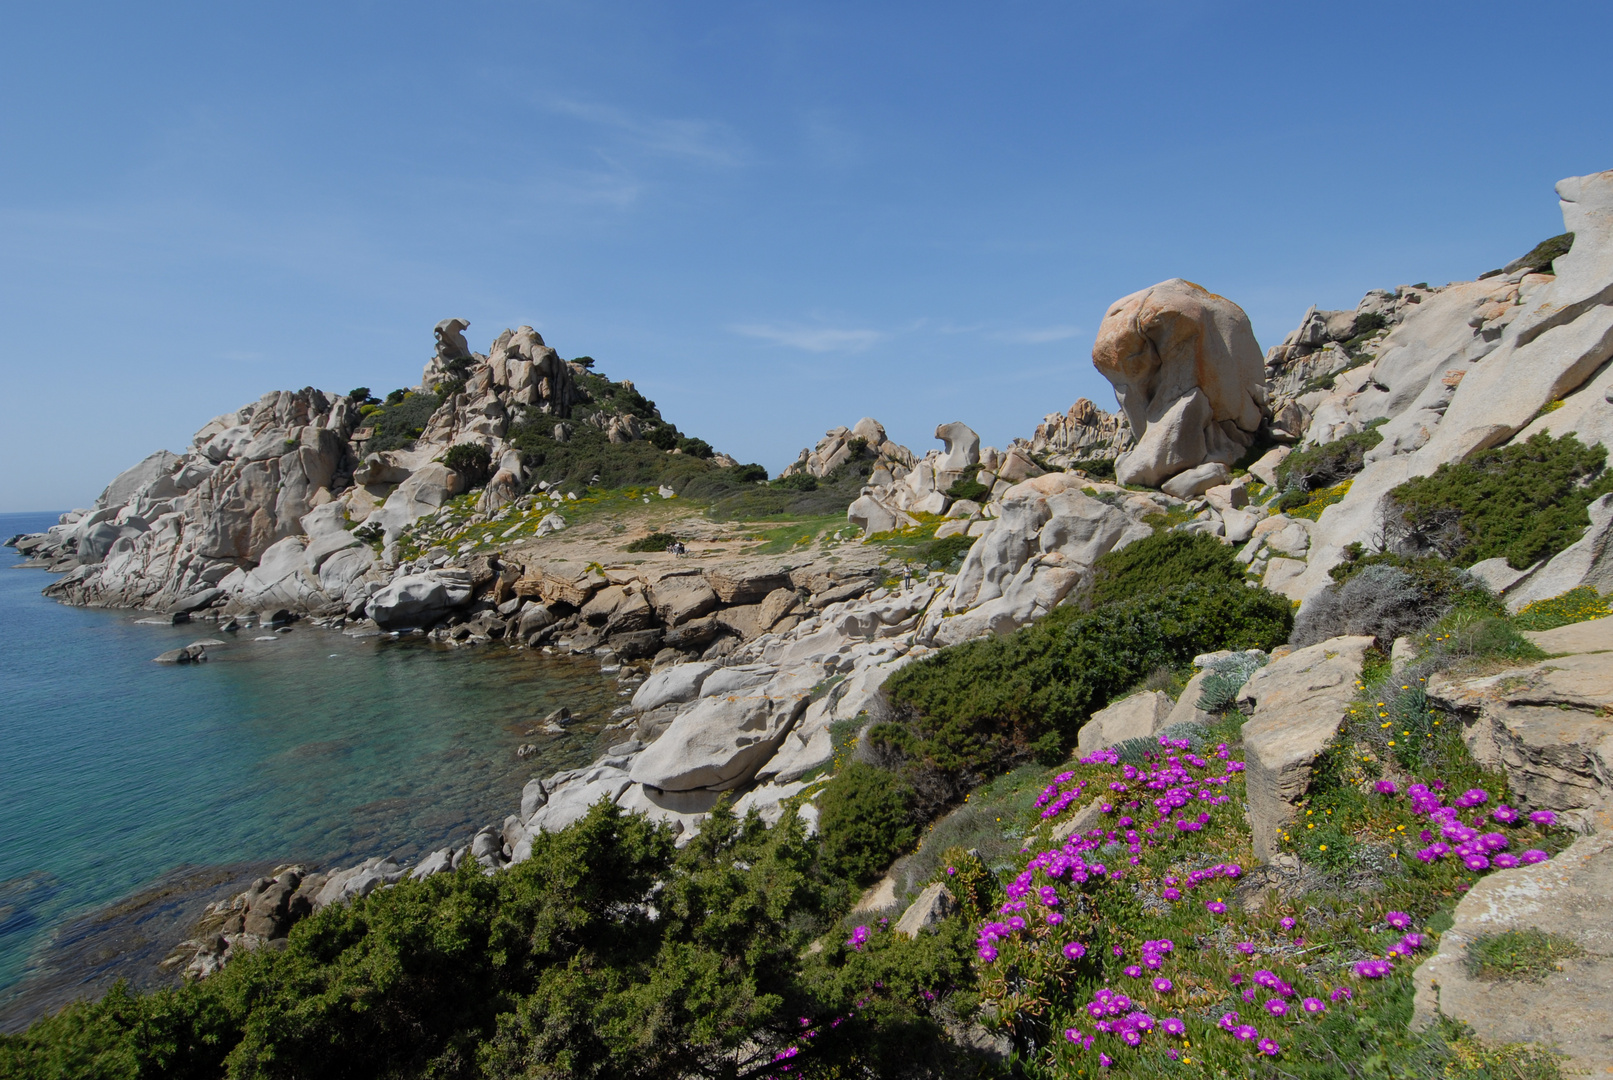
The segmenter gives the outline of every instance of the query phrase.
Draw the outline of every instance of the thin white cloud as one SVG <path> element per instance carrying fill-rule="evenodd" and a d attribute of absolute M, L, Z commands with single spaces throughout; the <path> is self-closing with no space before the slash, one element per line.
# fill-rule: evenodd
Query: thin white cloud
<path fill-rule="evenodd" d="M 614 131 L 642 151 L 657 155 L 687 158 L 722 167 L 735 167 L 745 164 L 748 158 L 741 141 L 729 126 L 720 122 L 694 118 L 641 118 L 613 106 L 567 99 L 552 99 L 545 104 L 551 111 Z"/>
<path fill-rule="evenodd" d="M 815 353 L 862 351 L 887 338 L 889 334 L 871 329 L 847 329 L 828 327 L 811 327 L 794 324 L 785 325 L 749 323 L 730 325 L 727 329 L 733 333 Z"/>
<path fill-rule="evenodd" d="M 1046 327 L 1024 328 L 1000 332 L 993 335 L 999 340 L 1019 344 L 1044 344 L 1071 339 L 1085 333 L 1081 327 L 1072 325 L 1055 325 Z"/>

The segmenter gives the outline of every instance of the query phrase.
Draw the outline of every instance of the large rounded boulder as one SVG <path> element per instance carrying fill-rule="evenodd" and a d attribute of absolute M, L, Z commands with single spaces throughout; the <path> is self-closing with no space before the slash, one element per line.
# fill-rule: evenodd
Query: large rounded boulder
<path fill-rule="evenodd" d="M 1122 298 L 1111 306 L 1099 328 L 1093 351 L 1094 366 L 1113 384 L 1137 443 L 1115 463 L 1119 481 L 1157 487 L 1177 474 L 1215 461 L 1229 466 L 1242 456 L 1268 414 L 1263 356 L 1245 312 L 1233 302 L 1184 279 L 1172 279 Z"/>

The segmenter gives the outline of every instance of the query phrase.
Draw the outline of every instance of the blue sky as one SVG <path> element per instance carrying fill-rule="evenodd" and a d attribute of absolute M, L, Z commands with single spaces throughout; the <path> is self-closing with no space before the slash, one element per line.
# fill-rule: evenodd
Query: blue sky
<path fill-rule="evenodd" d="M 610 3 L 7 5 L 0 82 L 0 372 L 7 388 L 0 411 L 0 511 L 85 505 L 115 472 L 160 446 L 179 450 L 205 421 L 276 388 L 389 389 L 418 381 L 437 319 L 464 316 L 480 350 L 504 327 L 532 323 L 563 356 L 592 355 L 612 377 L 633 379 L 682 428 L 777 471 L 830 426 L 872 415 L 921 453 L 937 423 L 961 418 L 998 446 L 1085 395 L 1112 409 L 1114 396 L 1089 363 L 1092 335 L 1111 300 L 1166 277 L 1187 276 L 1243 304 L 1263 345 L 1275 344 L 1310 304 L 1348 308 L 1369 288 L 1473 278 L 1561 229 L 1552 183 L 1613 166 L 1612 6 L 1601 4 L 1263 4 L 1136 1 L 1124 4 Z"/>

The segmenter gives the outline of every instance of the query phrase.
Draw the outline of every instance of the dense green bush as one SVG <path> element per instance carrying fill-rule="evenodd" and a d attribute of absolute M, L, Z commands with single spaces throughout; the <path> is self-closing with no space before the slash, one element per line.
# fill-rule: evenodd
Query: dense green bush
<path fill-rule="evenodd" d="M 1090 477 L 1109 480 L 1113 481 L 1116 477 L 1115 468 L 1115 458 L 1096 458 L 1094 459 L 1079 459 L 1071 462 L 1070 468 L 1084 472 Z"/>
<path fill-rule="evenodd" d="M 991 488 L 969 476 L 955 481 L 944 493 L 953 500 L 968 500 L 978 502 L 985 502 L 990 494 Z"/>
<path fill-rule="evenodd" d="M 678 443 L 678 450 L 684 454 L 703 459 L 708 459 L 714 456 L 714 450 L 705 440 L 692 437 L 682 437 Z"/>
<path fill-rule="evenodd" d="M 759 483 L 768 481 L 768 473 L 765 467 L 757 463 L 748 463 L 731 467 L 731 474 L 737 483 Z"/>
<path fill-rule="evenodd" d="M 1523 442 L 1474 454 L 1463 462 L 1441 465 L 1433 474 L 1406 482 L 1389 493 L 1388 545 L 1392 550 L 1435 553 L 1463 567 L 1493 557 L 1505 557 L 1513 569 L 1523 569 L 1564 549 L 1577 540 L 1589 523 L 1588 504 L 1613 489 L 1613 475 L 1605 471 L 1606 451 L 1601 445 L 1584 446 L 1571 434 L 1555 441 L 1543 432 Z"/>
<path fill-rule="evenodd" d="M 442 460 L 447 467 L 458 473 L 464 478 L 466 490 L 484 485 L 491 474 L 491 453 L 488 447 L 482 445 L 469 443 L 459 443 L 449 448 Z"/>
<path fill-rule="evenodd" d="M 380 404 L 380 400 L 372 395 L 369 387 L 357 387 L 349 392 L 347 396 L 355 407 L 361 407 L 367 405 Z"/>
<path fill-rule="evenodd" d="M 862 762 L 853 762 L 842 768 L 818 799 L 823 859 L 828 873 L 863 885 L 876 879 L 897 856 L 910 847 L 916 837 L 912 789 L 892 773 Z"/>
<path fill-rule="evenodd" d="M 1090 606 L 1157 594 L 1193 583 L 1242 584 L 1246 575 L 1231 547 L 1206 534 L 1169 531 L 1159 533 L 1100 556 L 1095 566 L 1095 581 Z"/>
<path fill-rule="evenodd" d="M 803 472 L 779 477 L 772 482 L 772 486 L 776 488 L 804 492 L 816 491 L 818 484 L 818 479 L 811 474 Z"/>
<path fill-rule="evenodd" d="M 1527 269 L 1549 273 L 1555 273 L 1554 260 L 1571 250 L 1575 233 L 1569 232 L 1548 239 L 1536 245 L 1530 252 L 1508 264 L 1503 271 L 1510 273 L 1520 269 Z"/>
<path fill-rule="evenodd" d="M 1291 602 L 1275 593 L 1241 584 L 1198 583 L 1106 605 L 1086 613 L 1065 606 L 1009 636 L 965 642 L 909 664 L 891 676 L 884 688 L 898 716 L 870 728 L 869 741 L 925 795 L 948 786 L 939 778 L 950 777 L 963 789 L 985 774 L 1030 757 L 1054 760 L 1065 753 L 1088 716 L 1159 667 L 1181 668 L 1199 653 L 1221 649 L 1273 648 L 1287 639 L 1292 620 Z"/>
<path fill-rule="evenodd" d="M 677 538 L 671 533 L 657 531 L 631 542 L 624 547 L 624 551 L 633 553 L 654 552 L 663 552 L 672 544 L 677 542 Z"/>
<path fill-rule="evenodd" d="M 49 1078 L 532 1077 L 746 1077 L 812 1027 L 811 1060 L 842 1075 L 905 1075 L 904 1061 L 937 1061 L 946 1037 L 929 1013 L 950 987 L 969 981 L 967 927 L 958 924 L 916 942 L 883 933 L 864 950 L 848 949 L 835 933 L 821 952 L 807 959 L 806 945 L 834 925 L 825 899 L 847 896 L 843 883 L 820 876 L 817 849 L 791 815 L 775 830 L 716 810 L 686 849 L 675 849 L 672 831 L 602 802 L 571 829 L 536 837 L 531 860 L 488 877 L 471 861 L 459 873 L 402 883 L 346 905 L 327 907 L 294 927 L 286 948 L 243 955 L 205 982 L 137 997 L 118 989 L 99 1002 L 74 1005 L 18 1036 L 0 1037 L 0 1078 Z"/>
<path fill-rule="evenodd" d="M 434 394 L 393 390 L 382 407 L 369 415 L 368 422 L 374 432 L 365 449 L 368 453 L 407 448 L 422 434 L 432 415 L 442 403 L 442 399 Z"/>
<path fill-rule="evenodd" d="M 1278 509 L 1288 509 L 1287 503 L 1297 506 L 1307 502 L 1306 493 L 1335 485 L 1360 472 L 1364 467 L 1364 454 L 1382 441 L 1382 435 L 1376 430 L 1380 423 L 1375 423 L 1367 429 L 1324 444 L 1290 454 L 1278 465 L 1276 472 L 1277 486 L 1284 494 L 1278 505 Z"/>

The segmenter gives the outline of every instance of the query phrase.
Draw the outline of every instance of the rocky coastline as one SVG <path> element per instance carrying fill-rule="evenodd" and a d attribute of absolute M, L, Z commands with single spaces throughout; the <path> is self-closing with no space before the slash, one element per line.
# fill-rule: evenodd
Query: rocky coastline
<path fill-rule="evenodd" d="M 775 823 L 789 806 L 812 826 L 816 782 L 833 766 L 837 738 L 882 716 L 881 686 L 898 669 L 946 646 L 1012 631 L 1091 594 L 1096 560 L 1165 528 L 1205 534 L 1235 547 L 1251 581 L 1292 599 L 1303 620 L 1329 601 L 1333 570 L 1365 550 L 1425 550 L 1426 536 L 1386 531 L 1390 490 L 1488 449 L 1518 445 L 1538 434 L 1607 447 L 1613 434 L 1613 172 L 1558 184 L 1569 248 L 1468 282 L 1373 291 L 1352 311 L 1309 311 L 1283 342 L 1263 353 L 1237 304 L 1177 278 L 1116 300 L 1101 324 L 1093 362 L 1115 388 L 1121 411 L 1110 415 L 1084 399 L 999 451 L 958 421 L 936 428 L 943 447 L 918 457 L 870 418 L 830 432 L 785 472 L 820 481 L 857 462 L 866 481 L 847 509 L 847 535 L 784 556 L 750 552 L 717 525 L 685 522 L 689 551 L 620 558 L 621 533 L 587 534 L 578 507 L 588 488 L 545 480 L 508 438 L 514 416 L 545 416 L 559 444 L 586 423 L 618 445 L 655 439 L 657 419 L 601 405 L 585 414 L 590 366 L 561 360 L 530 327 L 502 333 L 485 355 L 469 351 L 463 319 L 443 321 L 419 391 L 442 399 L 408 448 L 377 450 L 356 396 L 285 390 L 208 423 L 184 454 L 154 453 L 48 532 L 9 540 L 35 566 L 61 575 L 46 591 L 67 603 L 141 608 L 230 630 L 300 618 L 349 634 L 422 634 L 446 646 L 508 646 L 595 655 L 632 695 L 611 722 L 620 739 L 588 766 L 529 780 L 507 817 L 408 866 L 382 858 L 320 873 L 289 866 L 209 911 L 185 970 L 203 978 L 241 950 L 273 946 L 307 912 L 476 861 L 489 873 L 529 858 L 534 835 L 566 828 L 602 799 L 669 825 L 687 843 L 720 799 Z M 1284 677 L 1300 683 L 1329 662 L 1331 686 L 1351 679 L 1370 640 L 1347 634 L 1280 652 L 1239 691 L 1251 705 L 1250 809 L 1259 849 L 1275 859 L 1274 835 L 1336 725 L 1292 744 L 1304 703 L 1286 702 Z M 1609 787 L 1605 718 L 1565 733 L 1529 722 L 1533 700 L 1496 704 L 1484 689 L 1440 689 L 1487 724 L 1474 745 L 1523 779 L 1547 760 L 1572 778 L 1537 786 L 1535 801 L 1594 828 Z M 1579 587 L 1613 589 L 1613 494 L 1590 503 L 1590 527 L 1570 547 L 1521 570 L 1496 557 L 1462 567 L 1516 609 Z M 1128 699 L 1127 711 L 1081 733 L 1083 753 L 1196 720 L 1161 702 Z M 877 538 L 917 529 L 972 541 L 956 569 L 905 569 Z M 1289 457 L 1370 435 L 1346 474 L 1295 480 Z M 485 475 L 446 460 L 461 445 L 480 447 Z M 681 492 L 667 485 L 641 501 L 675 506 Z"/>

